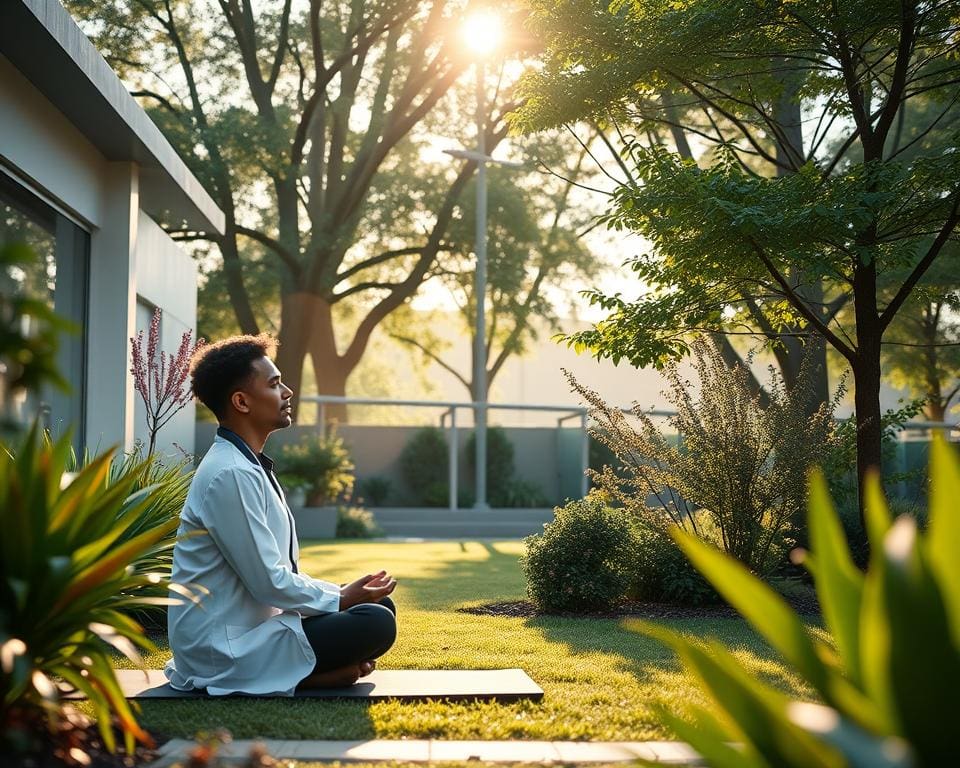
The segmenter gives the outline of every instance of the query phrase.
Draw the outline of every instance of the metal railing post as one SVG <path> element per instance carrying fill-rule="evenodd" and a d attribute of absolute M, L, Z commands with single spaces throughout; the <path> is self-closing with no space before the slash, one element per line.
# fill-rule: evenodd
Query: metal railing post
<path fill-rule="evenodd" d="M 589 448 L 588 415 L 585 409 L 581 414 L 581 497 L 585 497 L 589 489 L 589 480 L 587 475 L 587 471 L 589 467 Z"/>
<path fill-rule="evenodd" d="M 458 508 L 458 433 L 456 417 L 456 408 L 450 408 L 451 422 L 449 437 L 449 480 L 448 484 L 449 488 L 449 509 L 455 512 Z"/>

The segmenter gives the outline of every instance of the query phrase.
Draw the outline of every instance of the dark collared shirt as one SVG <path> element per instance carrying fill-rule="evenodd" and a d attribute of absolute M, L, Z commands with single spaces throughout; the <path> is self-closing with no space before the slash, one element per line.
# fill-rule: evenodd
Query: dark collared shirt
<path fill-rule="evenodd" d="M 253 463 L 258 464 L 263 468 L 269 480 L 283 507 L 288 510 L 288 515 L 290 516 L 291 536 L 289 544 L 289 554 L 293 572 L 298 574 L 298 565 L 294 557 L 294 545 L 293 538 L 295 534 L 295 521 L 290 514 L 283 495 L 279 481 L 274 472 L 274 461 L 264 453 L 256 453 L 238 434 L 227 428 L 220 426 L 217 430 L 217 435 L 229 441 L 243 453 L 245 457 Z"/>

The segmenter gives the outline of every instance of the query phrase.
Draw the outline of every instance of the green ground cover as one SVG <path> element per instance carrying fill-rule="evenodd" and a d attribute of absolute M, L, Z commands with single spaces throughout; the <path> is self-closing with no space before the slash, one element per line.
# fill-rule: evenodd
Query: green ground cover
<path fill-rule="evenodd" d="M 302 570 L 333 581 L 345 581 L 371 569 L 386 568 L 400 580 L 395 596 L 400 622 L 398 643 L 381 661 L 382 668 L 522 668 L 546 691 L 542 702 L 486 703 L 395 702 L 365 703 L 306 700 L 200 700 L 143 702 L 141 722 L 160 738 L 188 737 L 226 727 L 237 738 L 322 739 L 415 738 L 470 739 L 634 740 L 674 738 L 652 708 L 659 703 L 677 712 L 702 697 L 665 649 L 612 619 L 540 617 L 528 618 L 489 617 L 458 612 L 459 607 L 524 597 L 524 581 L 517 561 L 524 547 L 520 541 L 496 542 L 319 542 L 303 548 Z M 752 671 L 797 694 L 806 693 L 741 619 L 711 619 L 667 621 L 668 625 L 699 636 L 713 635 L 734 649 Z M 166 646 L 147 663 L 160 668 L 170 655 Z"/>

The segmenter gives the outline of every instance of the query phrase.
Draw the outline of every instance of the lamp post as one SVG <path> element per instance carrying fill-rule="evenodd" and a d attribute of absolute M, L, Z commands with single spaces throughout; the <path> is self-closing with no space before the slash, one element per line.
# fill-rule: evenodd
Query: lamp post
<path fill-rule="evenodd" d="M 523 164 L 497 160 L 487 155 L 485 138 L 486 128 L 485 60 L 499 45 L 501 33 L 500 19 L 490 11 L 479 11 L 469 18 L 463 28 L 464 41 L 476 56 L 476 115 L 477 143 L 476 150 L 444 150 L 450 156 L 477 162 L 476 189 L 476 218 L 475 241 L 476 264 L 474 290 L 476 304 L 473 355 L 473 393 L 475 421 L 475 510 L 489 510 L 487 499 L 487 437 L 488 393 L 486 367 L 485 301 L 487 286 L 487 201 L 486 167 L 489 162 L 512 168 L 522 168 Z"/>
<path fill-rule="evenodd" d="M 475 275 L 475 297 L 476 307 L 473 374 L 475 410 L 475 445 L 476 493 L 475 510 L 488 510 L 487 495 L 487 405 L 488 395 L 486 369 L 485 309 L 487 254 L 487 206 L 485 120 L 485 98 L 484 87 L 485 63 L 482 57 L 476 62 L 477 138 L 477 152 L 479 156 L 476 181 L 476 223 L 475 248 L 477 261 Z"/>

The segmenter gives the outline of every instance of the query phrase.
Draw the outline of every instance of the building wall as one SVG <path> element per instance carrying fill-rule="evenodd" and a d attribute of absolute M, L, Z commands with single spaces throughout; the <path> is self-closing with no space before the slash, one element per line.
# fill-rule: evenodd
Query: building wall
<path fill-rule="evenodd" d="M 0 55 L 0 163 L 18 175 L 26 175 L 35 189 L 44 193 L 48 201 L 58 205 L 87 225 L 101 226 L 103 222 L 104 182 L 107 162 L 84 136 L 79 133 L 51 103 L 42 96 L 4 56 Z"/>
<path fill-rule="evenodd" d="M 139 216 L 136 252 L 136 332 L 143 331 L 146 339 L 155 307 L 162 310 L 160 331 L 161 349 L 173 355 L 179 347 L 183 334 L 189 330 L 195 333 L 197 306 L 197 269 L 195 261 L 180 249 L 176 244 L 151 218 L 141 211 Z M 193 452 L 195 435 L 195 404 L 191 401 L 158 434 L 157 449 L 167 453 Z M 145 418 L 145 407 L 138 395 L 134 404 L 134 439 L 146 444 L 149 438 Z"/>
<path fill-rule="evenodd" d="M 86 431 L 84 444 L 94 452 L 118 444 L 128 451 L 145 430 L 135 411 L 136 399 L 130 367 L 130 338 L 137 330 L 137 302 L 164 309 L 163 349 L 174 352 L 184 330 L 196 327 L 196 269 L 193 263 L 141 208 L 141 173 L 136 162 L 110 162 L 0 54 L 0 166 L 7 175 L 77 223 L 90 234 L 89 282 L 86 327 Z M 188 451 L 193 451 L 193 406 L 189 406 L 161 432 L 162 448 L 176 442 Z M 75 386 L 82 385 L 81 371 L 63 371 Z"/>

